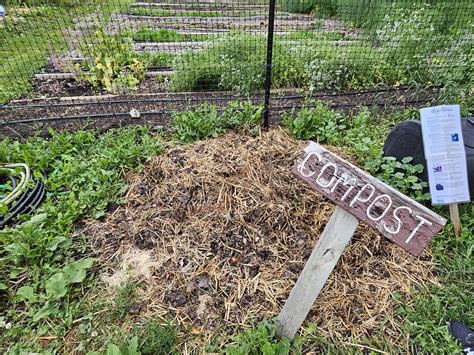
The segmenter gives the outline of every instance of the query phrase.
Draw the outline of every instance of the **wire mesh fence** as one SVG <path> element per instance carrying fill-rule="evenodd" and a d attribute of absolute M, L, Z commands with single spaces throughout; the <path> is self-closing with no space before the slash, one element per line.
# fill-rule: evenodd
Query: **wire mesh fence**
<path fill-rule="evenodd" d="M 0 1 L 6 13 L 0 13 L 0 114 L 3 125 L 14 120 L 49 119 L 127 114 L 133 107 L 150 114 L 163 113 L 202 101 L 224 101 L 246 98 L 259 102 L 263 101 L 269 35 L 273 32 L 271 89 L 290 93 L 285 107 L 292 107 L 291 98 L 302 98 L 309 93 L 324 95 L 335 92 L 344 95 L 355 90 L 385 91 L 389 88 L 414 87 L 420 89 L 437 87 L 472 88 L 473 76 L 474 3 L 470 0 L 451 1 L 445 0 L 276 0 L 274 23 L 269 32 L 270 0 L 55 0 Z"/>

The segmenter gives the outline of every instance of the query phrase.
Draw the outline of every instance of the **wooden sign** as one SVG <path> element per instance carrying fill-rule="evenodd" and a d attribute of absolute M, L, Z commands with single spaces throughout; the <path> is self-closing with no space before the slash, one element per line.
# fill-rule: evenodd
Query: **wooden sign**
<path fill-rule="evenodd" d="M 420 204 L 322 147 L 314 142 L 310 142 L 305 149 L 305 153 L 296 163 L 293 169 L 293 173 L 323 195 L 359 219 L 375 229 L 388 239 L 394 242 L 415 256 L 419 256 L 436 234 L 443 228 L 447 220 Z"/>
<path fill-rule="evenodd" d="M 374 228 L 382 234 L 414 255 L 420 255 L 425 247 L 446 223 L 445 219 L 334 154 L 314 142 L 310 142 L 305 149 L 305 153 L 296 162 L 293 171 L 295 175 L 338 205 L 298 279 L 277 319 L 277 335 L 281 337 L 293 338 L 303 322 L 326 282 L 361 220 Z"/>

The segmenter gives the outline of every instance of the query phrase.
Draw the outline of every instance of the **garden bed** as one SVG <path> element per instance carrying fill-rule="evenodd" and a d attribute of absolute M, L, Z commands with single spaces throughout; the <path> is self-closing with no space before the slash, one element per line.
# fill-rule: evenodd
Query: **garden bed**
<path fill-rule="evenodd" d="M 48 127 L 58 131 L 91 128 L 107 129 L 113 127 L 132 124 L 145 124 L 159 128 L 169 126 L 172 112 L 193 108 L 205 102 L 218 106 L 224 106 L 232 101 L 241 100 L 245 101 L 249 100 L 255 104 L 262 104 L 263 94 L 259 93 L 248 98 L 238 97 L 230 91 L 169 93 L 157 86 L 161 84 L 151 78 L 141 84 L 138 94 L 110 95 L 106 93 L 94 93 L 90 87 L 71 80 L 63 80 L 37 81 L 35 87 L 31 94 L 0 109 L 0 136 L 10 136 L 16 138 L 23 138 L 36 133 L 48 134 Z M 380 112 L 388 112 L 401 111 L 409 107 L 414 107 L 424 104 L 429 104 L 436 95 L 436 89 L 422 90 L 408 88 L 390 89 L 358 90 L 344 93 L 329 91 L 314 92 L 312 98 L 324 101 L 339 110 L 356 112 L 363 107 L 371 107 Z M 288 113 L 294 108 L 306 104 L 312 106 L 306 90 L 275 90 L 272 100 L 271 111 L 271 123 L 278 124 L 283 113 Z M 136 110 L 142 114 L 139 119 L 129 117 L 130 110 Z"/>
<path fill-rule="evenodd" d="M 88 221 L 84 230 L 91 238 L 96 255 L 103 270 L 109 271 L 101 277 L 111 290 L 128 281 L 141 282 L 140 300 L 134 307 L 139 315 L 175 319 L 179 326 L 189 329 L 209 340 L 213 333 L 233 334 L 237 327 L 248 325 L 251 317 L 270 318 L 277 315 L 333 211 L 333 205 L 292 176 L 291 169 L 296 157 L 302 152 L 304 142 L 296 141 L 277 128 L 256 138 L 232 133 L 221 138 L 196 143 L 187 147 L 176 146 L 147 165 L 141 174 L 130 174 L 127 179 L 130 186 L 125 203 L 107 215 L 102 222 Z M 410 298 L 410 291 L 429 283 L 436 283 L 429 249 L 419 258 L 411 257 L 398 247 L 383 239 L 368 227 L 361 225 L 341 258 L 307 320 L 316 323 L 319 333 L 328 337 L 360 340 L 381 334 L 395 343 L 406 342 L 395 313 L 397 294 Z"/>

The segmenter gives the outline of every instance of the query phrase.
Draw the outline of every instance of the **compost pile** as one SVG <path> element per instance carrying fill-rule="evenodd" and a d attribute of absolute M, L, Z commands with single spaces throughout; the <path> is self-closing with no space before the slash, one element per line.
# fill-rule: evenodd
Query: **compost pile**
<path fill-rule="evenodd" d="M 142 281 L 140 313 L 166 318 L 174 317 L 179 325 L 192 327 L 196 333 L 210 334 L 217 329 L 221 332 L 233 333 L 238 325 L 246 325 L 253 313 L 258 319 L 275 317 L 279 312 L 334 209 L 333 205 L 293 176 L 291 170 L 297 156 L 302 153 L 304 142 L 296 141 L 278 128 L 255 138 L 233 132 L 221 138 L 203 141 L 192 145 L 172 147 L 145 167 L 142 172 L 128 177 L 130 187 L 125 204 L 109 214 L 103 222 L 89 222 L 85 230 L 92 238 L 99 261 L 108 273 L 102 279 L 113 288 L 129 277 Z M 396 340 L 402 335 L 393 316 L 395 292 L 407 295 L 414 288 L 436 281 L 430 264 L 431 256 L 429 250 L 419 259 L 410 256 L 400 248 L 384 240 L 365 225 L 360 225 L 308 317 L 309 321 L 316 323 L 320 332 L 326 336 L 360 337 L 382 332 Z"/>

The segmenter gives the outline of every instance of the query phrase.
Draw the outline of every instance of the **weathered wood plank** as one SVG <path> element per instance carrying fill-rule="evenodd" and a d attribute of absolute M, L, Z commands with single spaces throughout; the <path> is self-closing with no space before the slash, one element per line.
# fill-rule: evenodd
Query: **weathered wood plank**
<path fill-rule="evenodd" d="M 305 147 L 305 152 L 297 161 L 293 169 L 293 173 L 313 188 L 350 213 L 378 231 L 384 236 L 414 255 L 419 256 L 427 245 L 446 223 L 446 219 L 387 185 L 343 159 L 330 152 L 318 144 L 311 142 Z"/>
<path fill-rule="evenodd" d="M 351 239 L 358 225 L 358 219 L 353 216 L 340 207 L 337 207 L 312 253 L 277 319 L 277 332 L 278 336 L 292 339 L 304 321 L 311 308 L 326 282 L 330 274 L 337 263 L 345 248 Z"/>
<path fill-rule="evenodd" d="M 449 206 L 450 214 L 450 218 L 452 222 L 454 229 L 454 233 L 457 238 L 461 235 L 462 228 L 459 211 L 459 206 L 456 202 L 455 204 L 450 204 Z"/>
<path fill-rule="evenodd" d="M 35 74 L 35 79 L 42 81 L 45 80 L 54 80 L 73 79 L 76 77 L 76 73 L 43 73 L 41 74 Z M 168 70 L 165 70 L 161 71 L 150 71 L 145 73 L 145 77 L 169 76 L 173 74 L 173 71 Z"/>

